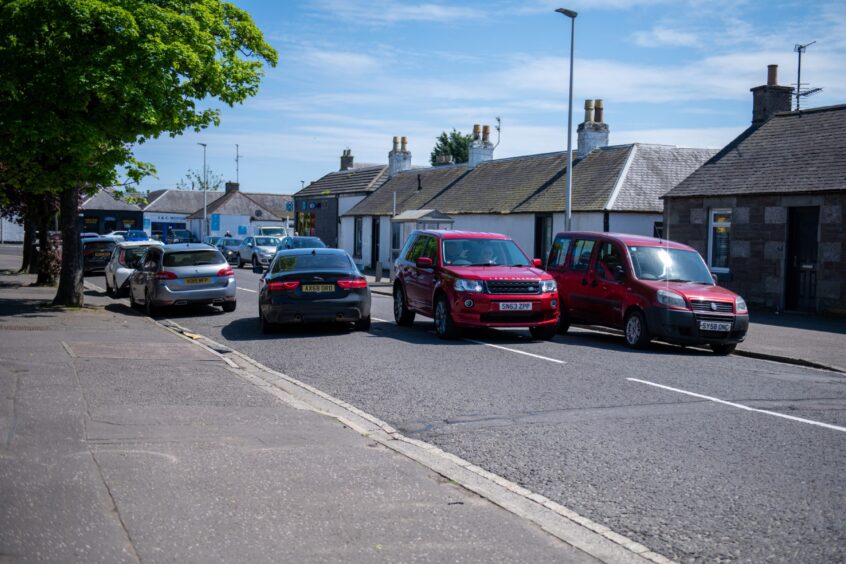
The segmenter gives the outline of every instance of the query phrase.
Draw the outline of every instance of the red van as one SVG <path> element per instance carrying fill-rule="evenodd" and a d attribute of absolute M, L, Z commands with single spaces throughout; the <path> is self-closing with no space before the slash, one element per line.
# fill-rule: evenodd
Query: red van
<path fill-rule="evenodd" d="M 416 313 L 434 318 L 436 332 L 440 338 L 455 338 L 460 327 L 528 327 L 535 339 L 551 339 L 555 336 L 558 320 L 558 295 L 555 280 L 540 268 L 540 259 L 530 260 L 514 241 L 502 234 L 443 230 L 414 231 L 409 237 L 395 263 L 395 278 L 393 290 L 395 322 L 400 325 L 411 325 Z"/>
<path fill-rule="evenodd" d="M 644 348 L 652 338 L 679 344 L 708 344 L 716 354 L 730 354 L 745 337 L 749 321 L 747 306 L 740 296 L 716 284 L 714 276 L 696 250 L 685 245 L 661 239 L 622 234 L 582 232 L 557 233 L 545 267 L 558 283 L 561 313 L 559 331 L 565 332 L 573 322 L 623 329 L 627 344 L 635 348 Z"/>

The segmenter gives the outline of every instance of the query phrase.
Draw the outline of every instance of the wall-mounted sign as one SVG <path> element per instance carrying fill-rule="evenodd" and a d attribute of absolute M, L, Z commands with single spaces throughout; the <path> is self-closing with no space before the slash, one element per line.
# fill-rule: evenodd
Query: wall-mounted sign
<path fill-rule="evenodd" d="M 218 231 L 220 228 L 220 214 L 212 214 L 211 217 L 211 230 L 214 231 Z"/>
<path fill-rule="evenodd" d="M 239 225 L 238 228 L 238 235 L 246 235 L 247 233 L 247 226 L 241 225 Z"/>

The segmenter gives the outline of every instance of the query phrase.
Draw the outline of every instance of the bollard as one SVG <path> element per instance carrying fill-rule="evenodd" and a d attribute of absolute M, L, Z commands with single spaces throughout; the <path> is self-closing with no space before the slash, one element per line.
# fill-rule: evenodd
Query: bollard
<path fill-rule="evenodd" d="M 382 274 L 382 263 L 379 261 L 377 261 L 375 271 L 375 280 L 376 284 L 381 282 Z"/>

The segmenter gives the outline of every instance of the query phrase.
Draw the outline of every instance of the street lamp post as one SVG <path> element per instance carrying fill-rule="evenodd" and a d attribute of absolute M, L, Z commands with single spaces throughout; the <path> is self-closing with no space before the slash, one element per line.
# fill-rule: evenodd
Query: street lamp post
<path fill-rule="evenodd" d="M 205 240 L 208 225 L 207 222 L 207 180 L 206 155 L 207 143 L 196 143 L 203 147 L 203 192 L 204 196 L 203 217 L 203 224 L 201 230 L 201 241 Z"/>
<path fill-rule="evenodd" d="M 555 9 L 555 11 L 564 15 L 571 19 L 570 69 L 569 76 L 568 124 L 567 129 L 567 150 L 565 160 L 566 205 L 565 226 L 565 230 L 571 231 L 572 211 L 571 201 L 572 189 L 572 109 L 573 83 L 574 45 L 575 20 L 577 16 L 577 12 L 563 8 Z"/>

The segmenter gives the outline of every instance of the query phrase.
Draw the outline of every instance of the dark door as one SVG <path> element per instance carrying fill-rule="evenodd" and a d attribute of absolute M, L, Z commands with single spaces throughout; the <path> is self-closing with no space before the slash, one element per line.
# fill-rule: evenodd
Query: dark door
<path fill-rule="evenodd" d="M 786 294 L 785 305 L 787 309 L 802 310 L 816 310 L 816 304 L 819 207 L 798 207 L 789 209 Z"/>
<path fill-rule="evenodd" d="M 595 279 L 590 283 L 595 285 L 596 292 L 593 306 L 596 320 L 600 323 L 613 327 L 623 328 L 623 304 L 626 295 L 625 276 L 625 262 L 623 253 L 617 245 L 610 242 L 602 241 L 594 265 Z"/>
<path fill-rule="evenodd" d="M 375 269 L 378 261 L 379 261 L 380 249 L 380 236 L 379 230 L 380 218 L 379 216 L 371 217 L 371 268 Z"/>
<path fill-rule="evenodd" d="M 553 235 L 552 228 L 552 215 L 537 215 L 535 218 L 535 231 L 534 254 L 534 258 L 539 258 L 546 262 L 552 244 Z"/>
<path fill-rule="evenodd" d="M 555 277 L 558 282 L 562 313 L 570 322 L 581 321 L 594 322 L 593 297 L 597 284 L 591 265 L 592 261 L 592 256 L 596 241 L 592 239 L 575 239 L 572 244 L 572 251 L 563 268 Z"/>

